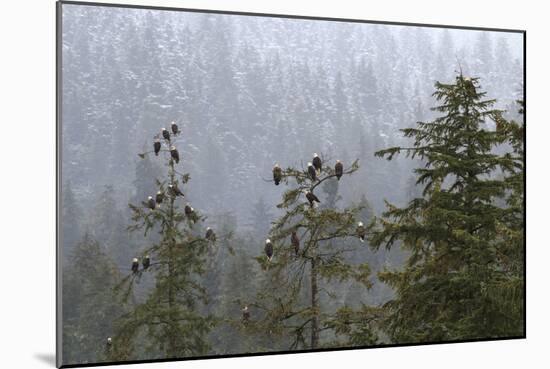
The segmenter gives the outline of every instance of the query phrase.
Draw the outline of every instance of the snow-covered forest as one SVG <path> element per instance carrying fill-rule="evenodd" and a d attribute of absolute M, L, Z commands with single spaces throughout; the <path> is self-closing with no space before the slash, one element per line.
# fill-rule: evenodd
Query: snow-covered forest
<path fill-rule="evenodd" d="M 369 277 L 351 278 L 340 268 L 327 270 L 318 303 L 326 319 L 316 338 L 304 340 L 308 325 L 291 330 L 297 339 L 290 338 L 286 329 L 265 321 L 265 305 L 258 302 L 266 291 L 277 291 L 277 280 L 267 276 L 274 266 L 264 257 L 266 238 L 281 239 L 288 236 L 274 225 L 291 207 L 277 205 L 300 176 L 286 168 L 305 170 L 316 152 L 331 169 L 338 158 L 348 169 L 357 159 L 357 166 L 339 180 L 328 178 L 316 188 L 320 211 L 333 209 L 332 220 L 348 226 L 347 215 L 366 226 L 387 209 L 385 202 L 404 207 L 410 200 L 424 196 L 413 169 L 424 166 L 426 159 L 398 157 L 388 161 L 373 154 L 381 149 L 412 145 L 413 137 L 405 138 L 400 130 L 438 118 L 435 82 L 453 84 L 458 75 L 479 78 L 477 88 L 496 101 L 495 108 L 506 110 L 502 119 L 521 121 L 517 101 L 523 99 L 523 34 L 513 33 L 149 10 L 109 8 L 64 4 L 62 17 L 61 238 L 63 285 L 63 360 L 65 364 L 107 361 L 245 353 L 326 347 L 359 346 L 384 343 L 461 339 L 439 332 L 431 336 L 398 335 L 386 325 L 352 328 L 344 324 L 363 315 L 374 321 L 385 314 L 381 307 L 396 296 L 396 287 L 376 274 L 386 269 L 401 269 L 413 251 L 372 246 L 369 237 L 365 242 L 343 233 L 342 245 L 351 249 L 339 261 L 353 265 L 368 264 Z M 130 228 L 136 221 L 130 203 L 139 206 L 159 189 L 158 181 L 167 175 L 169 155 L 137 155 L 152 151 L 155 137 L 174 120 L 181 132 L 169 141 L 179 150 L 178 171 L 190 174 L 184 197 L 205 218 L 204 223 L 216 231 L 217 239 L 200 258 L 203 268 L 189 278 L 201 286 L 207 301 L 192 306 L 196 313 L 211 320 L 194 328 L 204 337 L 204 345 L 191 337 L 198 350 L 167 351 L 152 329 L 137 332 L 125 345 L 142 345 L 145 349 L 123 352 L 117 346 L 121 317 L 145 302 L 159 283 L 153 271 L 135 276 L 129 298 L 120 300 L 120 282 L 132 274 L 132 261 L 164 236 L 155 229 L 147 234 Z M 274 186 L 272 169 L 277 162 L 291 181 Z M 495 132 L 499 119 L 488 119 L 485 129 Z M 493 148 L 493 152 L 509 151 L 515 142 L 508 141 L 506 146 Z M 495 176 L 503 176 L 508 165 L 504 162 Z M 307 299 L 308 285 L 299 298 Z M 318 175 L 335 175 L 324 169 Z M 514 335 L 504 331 L 493 336 Z"/>

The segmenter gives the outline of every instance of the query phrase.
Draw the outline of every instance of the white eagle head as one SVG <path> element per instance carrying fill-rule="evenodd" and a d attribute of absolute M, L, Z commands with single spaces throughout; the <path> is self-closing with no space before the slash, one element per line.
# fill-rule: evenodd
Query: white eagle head
<path fill-rule="evenodd" d="M 307 165 L 308 167 L 312 167 L 313 166 L 311 162 L 308 162 Z"/>
<path fill-rule="evenodd" d="M 318 157 L 318 155 L 319 154 L 315 153 L 314 152 L 313 157 Z"/>
<path fill-rule="evenodd" d="M 138 261 L 138 259 L 137 258 L 133 258 L 132 262 L 135 263 L 139 262 Z"/>
<path fill-rule="evenodd" d="M 362 227 L 363 226 L 363 222 L 359 221 L 358 224 L 359 227 Z"/>
<path fill-rule="evenodd" d="M 265 243 L 267 244 L 271 243 L 270 239 L 268 239 L 270 238 L 266 239 Z"/>

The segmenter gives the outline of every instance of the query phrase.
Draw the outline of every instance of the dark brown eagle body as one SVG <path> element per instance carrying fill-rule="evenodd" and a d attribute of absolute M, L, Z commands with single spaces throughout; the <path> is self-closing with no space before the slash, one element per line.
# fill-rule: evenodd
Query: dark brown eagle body
<path fill-rule="evenodd" d="M 339 161 L 341 160 L 337 160 L 336 164 L 335 165 L 335 175 L 339 181 L 343 174 L 343 164 Z"/>
<path fill-rule="evenodd" d="M 152 210 L 154 210 L 156 208 L 156 204 L 155 199 L 151 196 L 149 196 L 148 199 L 147 203 L 147 207 L 151 209 Z"/>
<path fill-rule="evenodd" d="M 313 163 L 308 163 L 308 170 L 307 168 L 309 178 L 313 181 L 316 181 L 317 179 L 317 173 L 315 167 L 311 164 Z"/>
<path fill-rule="evenodd" d="M 273 256 L 273 245 L 270 240 L 271 239 L 267 239 L 265 243 L 265 247 L 264 250 L 267 257 L 270 262 Z"/>
<path fill-rule="evenodd" d="M 132 261 L 131 269 L 134 274 L 136 274 L 138 271 L 139 266 L 139 262 L 137 258 L 134 258 Z"/>
<path fill-rule="evenodd" d="M 161 144 L 159 140 L 157 140 L 159 139 L 155 140 L 154 145 L 154 152 L 157 157 L 159 153 L 161 148 Z"/>
<path fill-rule="evenodd" d="M 315 202 L 320 203 L 320 201 L 317 196 L 310 191 L 307 191 L 306 193 L 306 197 L 309 202 L 310 206 L 313 207 Z"/>
<path fill-rule="evenodd" d="M 165 140 L 170 141 L 170 134 L 166 128 L 162 128 L 162 135 Z"/>
<path fill-rule="evenodd" d="M 322 164 L 321 160 L 317 154 L 315 153 L 314 152 L 314 156 L 312 160 L 312 164 L 318 173 L 320 173 L 322 168 Z"/>
<path fill-rule="evenodd" d="M 177 163 L 175 164 L 179 163 L 179 161 L 180 159 L 178 150 L 177 150 L 173 145 L 170 150 L 171 156 L 171 158 Z"/>
<path fill-rule="evenodd" d="M 175 135 L 179 134 L 179 130 L 178 125 L 174 122 L 172 122 L 171 125 L 171 129 L 173 134 Z"/>
<path fill-rule="evenodd" d="M 273 168 L 273 178 L 275 185 L 279 185 L 282 179 L 282 170 L 277 163 L 275 166 Z"/>
<path fill-rule="evenodd" d="M 171 183 L 168 187 L 169 194 L 174 197 L 180 196 L 184 197 L 184 194 L 181 192 L 176 183 L 172 184 Z"/>
<path fill-rule="evenodd" d="M 216 235 L 213 230 L 209 227 L 208 227 L 206 231 L 205 237 L 208 241 L 215 242 L 216 240 Z"/>
<path fill-rule="evenodd" d="M 366 229 L 364 226 L 362 222 L 358 222 L 358 225 L 356 230 L 358 238 L 359 238 L 361 242 L 364 242 L 366 234 Z"/>
<path fill-rule="evenodd" d="M 149 268 L 150 264 L 150 258 L 147 254 L 142 261 L 143 269 L 145 270 Z"/>
<path fill-rule="evenodd" d="M 158 191 L 156 195 L 155 200 L 157 204 L 161 204 L 163 202 L 164 198 L 164 194 L 160 191 Z"/>

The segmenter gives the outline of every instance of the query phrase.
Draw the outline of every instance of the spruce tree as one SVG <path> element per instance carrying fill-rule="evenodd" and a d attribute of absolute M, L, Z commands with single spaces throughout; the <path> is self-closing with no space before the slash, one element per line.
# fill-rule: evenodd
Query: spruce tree
<path fill-rule="evenodd" d="M 354 265 L 347 262 L 345 256 L 356 248 L 348 244 L 345 239 L 357 237 L 359 207 L 340 209 L 333 207 L 318 206 L 316 202 L 306 198 L 327 182 L 336 179 L 335 169 L 325 163 L 313 179 L 307 170 L 290 167 L 280 171 L 281 182 L 290 187 L 282 196 L 282 201 L 276 206 L 285 213 L 273 222 L 270 232 L 267 237 L 273 246 L 273 254 L 269 256 L 269 252 L 257 258 L 264 272 L 264 279 L 256 300 L 251 305 L 251 326 L 272 338 L 278 345 L 267 349 L 314 349 L 322 347 L 321 331 L 336 331 L 336 323 L 344 324 L 336 311 L 330 311 L 322 303 L 326 296 L 330 299 L 335 299 L 336 290 L 331 290 L 331 282 L 344 282 L 354 279 L 368 287 L 371 283 L 368 279 L 370 272 L 367 264 Z M 341 181 L 356 172 L 359 167 L 357 160 L 343 170 Z M 292 240 L 294 231 L 299 240 L 299 248 Z M 323 196 L 321 202 L 326 200 Z"/>
<path fill-rule="evenodd" d="M 106 344 L 106 333 L 111 332 L 111 326 L 115 319 L 124 312 L 125 306 L 118 303 L 113 292 L 113 288 L 120 278 L 120 274 L 114 262 L 109 257 L 105 249 L 87 232 L 74 248 L 74 252 L 70 257 L 68 266 L 63 275 L 63 356 L 64 364 L 81 363 L 92 363 L 107 360 L 104 349 Z"/>
<path fill-rule="evenodd" d="M 151 244 L 139 254 L 128 258 L 129 268 L 133 257 L 137 258 L 138 268 L 133 268 L 117 287 L 117 291 L 123 298 L 128 299 L 133 296 L 133 290 L 142 277 L 151 274 L 155 281 L 154 286 L 143 301 L 137 303 L 128 314 L 122 316 L 115 326 L 116 330 L 110 355 L 114 360 L 124 360 L 136 356 L 138 351 L 148 359 L 155 357 L 172 358 L 206 354 L 209 348 L 207 336 L 213 325 L 213 317 L 201 314 L 201 310 L 208 302 L 205 289 L 198 278 L 204 274 L 209 248 L 216 238 L 200 227 L 206 218 L 188 204 L 183 206 L 185 187 L 190 179 L 190 174 L 179 172 L 176 168 L 180 159 L 176 146 L 179 140 L 179 135 L 174 135 L 170 132 L 165 138 L 156 136 L 155 145 L 159 145 L 157 159 L 164 161 L 166 168 L 165 176 L 157 181 L 158 194 L 153 193 L 139 205 L 130 204 L 134 224 L 129 227 L 129 231 L 142 231 L 145 238 L 151 230 L 158 232 L 160 240 Z M 137 351 L 136 345 L 145 338 L 146 344 Z M 138 155 L 143 159 L 155 152 L 151 151 Z"/>
<path fill-rule="evenodd" d="M 452 84 L 436 83 L 434 95 L 439 105 L 433 108 L 440 115 L 432 122 L 417 122 L 417 127 L 403 129 L 404 136 L 413 139 L 413 147 L 394 147 L 375 153 L 390 160 L 397 154 L 402 152 L 413 158 L 419 157 L 425 165 L 415 170 L 417 184 L 423 187 L 423 196 L 412 199 L 403 209 L 387 203 L 387 210 L 369 229 L 370 246 L 377 248 L 401 246 L 409 255 L 402 270 L 386 270 L 378 274 L 380 279 L 394 287 L 396 297 L 386 304 L 387 329 L 393 343 L 422 342 L 516 336 L 523 334 L 523 281 L 522 277 L 523 221 L 522 197 L 516 194 L 522 190 L 523 173 L 521 149 L 523 136 L 518 133 L 519 125 L 506 122 L 502 117 L 502 112 L 494 108 L 495 100 L 487 100 L 477 78 L 466 78 L 460 73 Z M 519 148 L 500 155 L 494 153 L 494 148 L 508 139 Z M 493 121 L 498 129 L 491 129 Z"/>

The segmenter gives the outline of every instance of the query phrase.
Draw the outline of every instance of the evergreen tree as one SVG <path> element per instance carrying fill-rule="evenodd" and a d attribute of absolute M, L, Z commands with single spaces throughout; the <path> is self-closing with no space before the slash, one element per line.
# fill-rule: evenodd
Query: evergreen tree
<path fill-rule="evenodd" d="M 325 164 L 313 180 L 306 170 L 289 167 L 282 171 L 282 181 L 292 187 L 284 192 L 282 200 L 276 207 L 285 210 L 284 214 L 274 222 L 268 237 L 273 246 L 273 254 L 256 258 L 266 273 L 264 283 L 253 306 L 253 314 L 259 316 L 255 322 L 255 328 L 271 336 L 278 338 L 281 345 L 287 349 L 307 348 L 312 349 L 322 347 L 321 331 L 336 330 L 336 324 L 344 324 L 343 320 L 338 319 L 338 313 L 327 309 L 322 304 L 321 294 L 326 293 L 329 299 L 334 297 L 329 288 L 329 282 L 343 282 L 354 279 L 369 287 L 369 269 L 367 264 L 355 265 L 345 262 L 345 254 L 354 250 L 345 244 L 346 238 L 357 238 L 357 215 L 361 208 L 353 207 L 341 210 L 313 205 L 303 193 L 313 194 L 317 187 L 336 178 L 334 169 Z M 343 171 L 343 179 L 357 171 L 359 167 L 356 161 Z M 301 242 L 298 251 L 291 240 L 294 231 Z"/>
<path fill-rule="evenodd" d="M 376 153 L 391 160 L 395 154 L 405 152 L 408 156 L 421 158 L 426 166 L 415 169 L 418 184 L 423 186 L 423 196 L 411 200 L 405 208 L 399 208 L 388 203 L 387 210 L 370 230 L 370 246 L 391 248 L 400 245 L 410 253 L 403 270 L 386 270 L 379 274 L 380 279 L 391 285 L 396 291 L 396 297 L 386 304 L 388 332 L 393 342 L 423 342 L 494 337 L 515 336 L 523 334 L 523 320 L 522 273 L 518 268 L 522 263 L 523 231 L 521 197 L 517 195 L 523 174 L 521 150 L 523 136 L 517 132 L 520 126 L 504 122 L 501 111 L 492 108 L 496 100 L 486 100 L 478 87 L 478 79 L 459 75 L 453 84 L 436 83 L 435 97 L 440 104 L 432 109 L 440 114 L 433 122 L 417 122 L 417 127 L 402 130 L 405 136 L 414 139 L 413 147 L 393 147 Z M 500 156 L 493 152 L 494 147 L 507 139 L 517 145 L 519 149 Z M 492 120 L 501 128 L 494 131 L 486 128 Z M 509 205 L 499 206 L 499 199 L 507 199 Z M 495 178 L 497 171 L 504 173 L 504 179 Z"/>
<path fill-rule="evenodd" d="M 256 242 L 252 237 L 240 238 L 233 240 L 235 244 L 239 246 L 231 257 L 228 257 L 221 280 L 219 303 L 216 312 L 218 316 L 223 317 L 223 324 L 218 325 L 211 335 L 213 344 L 217 349 L 216 354 L 227 354 L 248 353 L 258 351 L 266 338 L 262 335 L 254 334 L 249 330 L 245 329 L 240 311 L 243 306 L 252 302 L 257 291 L 258 267 L 249 251 Z"/>
<path fill-rule="evenodd" d="M 132 231 L 143 230 L 145 238 L 150 231 L 158 231 L 161 240 L 150 245 L 138 257 L 138 266 L 117 285 L 117 290 L 125 300 L 130 297 L 135 285 L 144 274 L 152 273 L 155 280 L 154 288 L 149 292 L 144 301 L 137 303 L 129 313 L 122 316 L 116 325 L 116 331 L 111 358 L 118 360 L 135 357 L 135 342 L 143 335 L 147 336 L 147 358 L 155 357 L 172 358 L 207 354 L 209 347 L 206 337 L 213 324 L 213 317 L 200 315 L 200 308 L 208 303 L 205 289 L 201 284 L 198 277 L 205 272 L 205 265 L 210 245 L 215 241 L 198 227 L 206 219 L 188 204 L 182 209 L 183 190 L 190 179 L 189 173 L 180 173 L 176 168 L 179 161 L 179 154 L 175 155 L 174 137 L 161 140 L 160 158 L 166 162 L 167 171 L 163 179 L 156 181 L 162 201 L 154 193 L 140 205 L 130 204 L 134 224 L 128 228 Z M 138 154 L 143 159 L 153 152 Z M 147 268 L 143 263 L 148 256 L 150 264 Z"/>
<path fill-rule="evenodd" d="M 91 363 L 106 360 L 105 351 L 107 340 L 113 321 L 123 313 L 124 306 L 120 305 L 116 300 L 112 289 L 120 277 L 117 267 L 105 252 L 98 242 L 86 233 L 76 247 L 74 253 L 70 259 L 69 267 L 63 272 L 63 352 L 64 364 L 77 363 Z"/>

